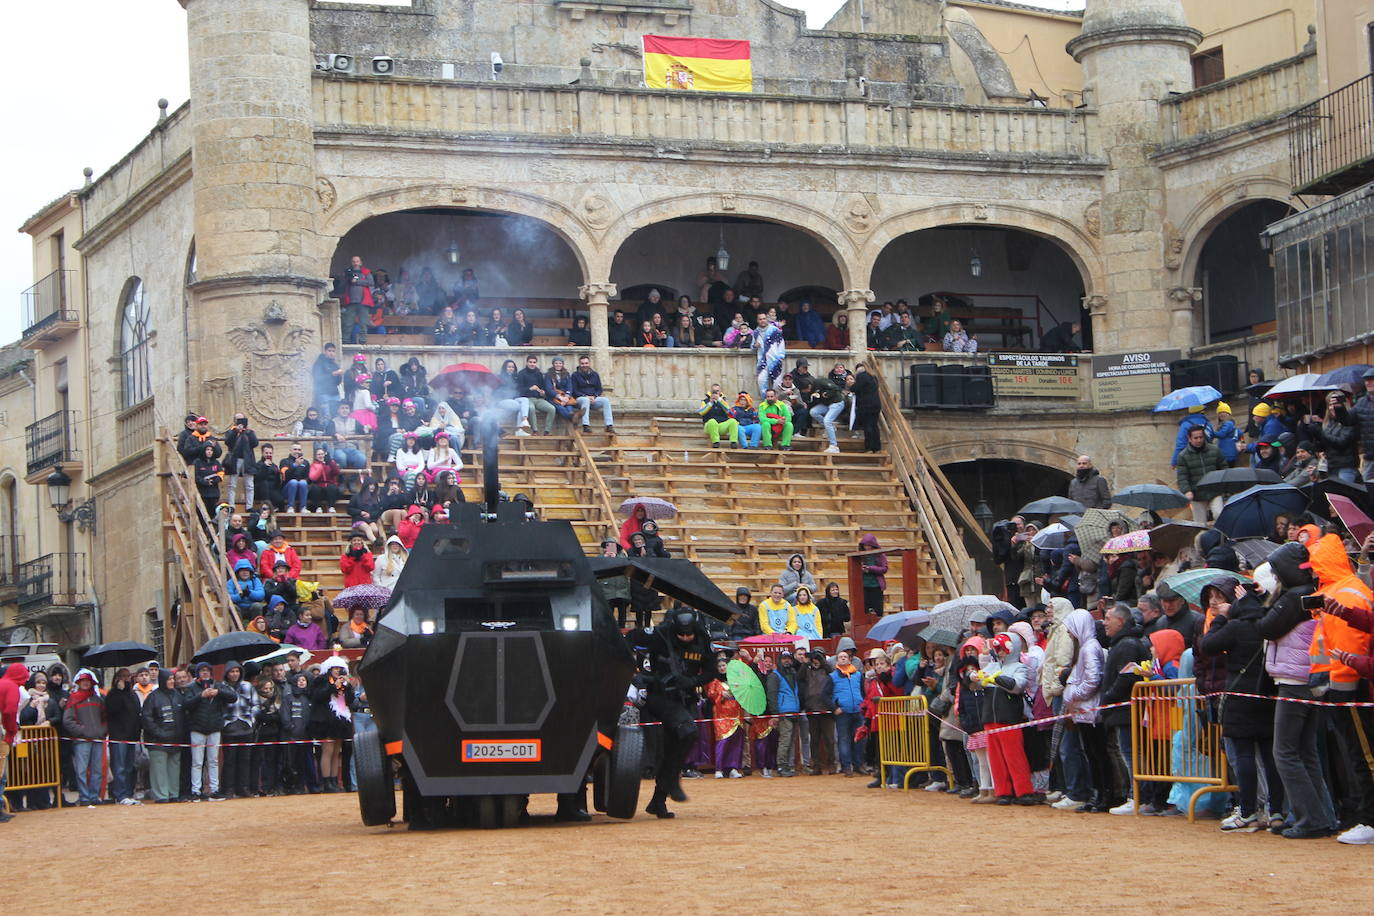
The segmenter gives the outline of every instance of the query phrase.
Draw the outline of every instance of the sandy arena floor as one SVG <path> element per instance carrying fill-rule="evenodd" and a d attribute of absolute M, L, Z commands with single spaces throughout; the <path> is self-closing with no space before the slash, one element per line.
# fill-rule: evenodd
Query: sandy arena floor
<path fill-rule="evenodd" d="M 589 913 L 771 913 L 783 906 L 802 912 L 825 912 L 847 888 L 852 900 L 838 911 L 1013 913 L 1189 912 L 1350 913 L 1366 911 L 1374 847 L 1345 847 L 1332 840 L 1291 841 L 1266 834 L 1220 835 L 1215 821 L 1082 815 L 1035 808 L 974 807 L 951 796 L 865 789 L 867 779 L 832 777 L 765 780 L 755 777 L 740 781 L 694 780 L 684 784 L 692 798 L 671 822 L 641 814 L 628 823 L 597 816 L 590 825 L 555 824 L 551 796 L 532 800 L 533 824 L 515 830 L 423 832 L 361 826 L 355 795 L 308 796 L 164 806 L 77 808 L 20 814 L 0 831 L 10 861 L 11 902 L 26 911 L 132 911 L 135 907 L 203 904 L 220 913 L 260 904 L 303 912 Z"/>

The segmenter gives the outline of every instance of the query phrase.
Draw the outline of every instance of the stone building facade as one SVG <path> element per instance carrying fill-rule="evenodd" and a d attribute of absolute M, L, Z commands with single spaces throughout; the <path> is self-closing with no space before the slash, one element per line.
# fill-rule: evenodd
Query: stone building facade
<path fill-rule="evenodd" d="M 1058 320 L 1082 317 L 1096 353 L 1170 349 L 1198 355 L 1232 353 L 1273 373 L 1273 332 L 1260 321 L 1239 339 L 1209 340 L 1200 290 L 1208 241 L 1228 217 L 1257 202 L 1291 203 L 1282 115 L 1317 93 L 1316 51 L 1307 49 L 1194 91 L 1190 57 L 1202 39 L 1179 0 L 1091 0 L 1064 54 L 1083 77 L 1075 103 L 1040 107 L 1017 82 L 1022 65 L 1000 57 L 978 27 L 979 7 L 1016 16 L 1016 3 L 866 0 L 866 22 L 847 6 L 826 29 L 806 29 L 803 15 L 772 0 L 417 0 L 394 6 L 300 0 L 184 0 L 190 38 L 191 102 L 161 117 L 140 146 L 77 193 L 82 223 L 75 246 L 85 277 L 81 313 L 86 450 L 73 489 L 124 528 L 101 523 L 88 549 L 104 639 L 139 638 L 167 605 L 149 438 L 155 426 L 178 430 L 184 411 L 204 413 L 221 427 L 241 408 L 262 432 L 286 431 L 310 401 L 306 371 L 323 341 L 338 339 L 338 307 L 329 284 L 348 236 L 370 218 L 415 210 L 467 219 L 488 215 L 534 219 L 567 246 L 574 280 L 561 296 L 582 301 L 592 320 L 592 350 L 626 409 L 648 413 L 686 406 L 709 379 L 741 384 L 753 374 L 748 356 L 680 351 L 610 353 L 604 324 L 620 287 L 658 278 L 616 266 L 640 231 L 716 221 L 735 234 L 760 223 L 783 228 L 827 258 L 826 283 L 850 319 L 849 349 L 827 355 L 850 360 L 864 355 L 863 321 L 874 300 L 930 290 L 890 288 L 909 281 L 883 254 L 921 249 L 914 232 L 959 232 L 960 247 L 994 229 L 1050 247 L 1077 275 Z M 1141 410 L 1095 411 L 1085 375 L 1067 399 L 1007 398 L 985 414 L 911 420 L 941 461 L 953 464 L 997 458 L 1061 469 L 1087 451 L 1121 483 L 1171 479 L 1164 444 L 1173 422 Z M 639 37 L 646 33 L 750 39 L 756 92 L 717 96 L 640 89 Z M 134 279 L 144 298 L 146 381 L 131 386 L 125 316 Z M 369 348 L 398 362 L 416 350 L 384 343 Z M 878 360 L 894 385 L 911 361 Z"/>

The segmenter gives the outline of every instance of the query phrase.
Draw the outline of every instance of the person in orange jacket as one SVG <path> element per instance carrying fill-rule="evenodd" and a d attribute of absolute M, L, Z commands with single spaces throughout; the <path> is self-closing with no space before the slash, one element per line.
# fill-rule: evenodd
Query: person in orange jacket
<path fill-rule="evenodd" d="M 1318 589 L 1328 604 L 1350 610 L 1344 614 L 1318 611 L 1310 649 L 1312 679 L 1319 690 L 1325 686 L 1323 700 L 1337 705 L 1370 699 L 1361 671 L 1351 663 L 1366 667 L 1359 659 L 1371 655 L 1371 633 L 1357 625 L 1365 621 L 1359 612 L 1374 609 L 1374 592 L 1355 573 L 1339 535 L 1333 533 L 1314 538 L 1315 525 L 1300 528 L 1299 541 L 1305 537 L 1312 571 L 1318 581 Z M 1336 801 L 1343 843 L 1374 843 L 1374 776 L 1366 750 L 1374 739 L 1365 709 L 1351 705 L 1348 710 L 1332 709 L 1330 719 L 1338 751 L 1330 761 L 1340 774 L 1338 781 L 1344 791 Z"/>
<path fill-rule="evenodd" d="M 356 530 L 349 536 L 348 547 L 339 560 L 340 568 L 344 575 L 344 584 L 345 588 L 357 585 L 371 584 L 375 560 L 365 543 L 366 539 L 362 533 Z"/>

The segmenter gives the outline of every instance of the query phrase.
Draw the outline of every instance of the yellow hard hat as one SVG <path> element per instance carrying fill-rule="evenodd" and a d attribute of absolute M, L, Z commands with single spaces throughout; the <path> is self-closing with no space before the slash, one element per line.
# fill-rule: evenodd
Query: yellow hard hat
<path fill-rule="evenodd" d="M 1198 414 L 1204 411 L 1204 406 L 1198 405 L 1188 407 L 1188 413 L 1193 414 Z"/>
<path fill-rule="evenodd" d="M 1252 415 L 1260 417 L 1266 417 L 1270 416 L 1272 411 L 1270 405 L 1264 402 L 1260 402 L 1252 408 Z"/>
<path fill-rule="evenodd" d="M 1222 413 L 1231 414 L 1232 412 L 1230 406 L 1225 402 L 1218 402 L 1216 409 L 1217 413 Z"/>

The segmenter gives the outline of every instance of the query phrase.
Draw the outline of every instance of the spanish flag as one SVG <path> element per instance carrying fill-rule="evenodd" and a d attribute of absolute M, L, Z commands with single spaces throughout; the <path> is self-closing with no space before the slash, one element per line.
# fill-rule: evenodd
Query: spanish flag
<path fill-rule="evenodd" d="M 648 88 L 721 92 L 752 92 L 752 73 L 749 41 L 643 35 L 643 56 L 645 83 Z"/>

